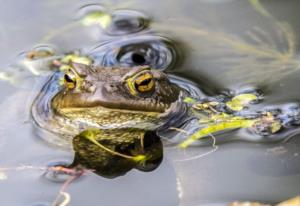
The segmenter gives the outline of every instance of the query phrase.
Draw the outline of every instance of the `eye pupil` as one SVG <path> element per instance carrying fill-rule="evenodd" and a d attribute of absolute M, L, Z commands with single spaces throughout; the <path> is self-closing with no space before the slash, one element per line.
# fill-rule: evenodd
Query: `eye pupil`
<path fill-rule="evenodd" d="M 140 86 L 144 86 L 148 85 L 151 81 L 152 79 L 149 78 L 144 80 L 138 85 Z"/>
<path fill-rule="evenodd" d="M 152 72 L 148 70 L 143 70 L 143 71 L 138 73 L 132 77 L 128 79 L 127 80 L 128 90 L 129 88 L 130 93 L 134 95 L 141 94 L 149 95 L 156 90 L 155 89 L 155 79 Z"/>
<path fill-rule="evenodd" d="M 76 75 L 71 71 L 67 72 L 69 73 L 64 74 L 64 78 L 65 86 L 69 89 L 74 89 L 76 86 Z"/>
<path fill-rule="evenodd" d="M 64 78 L 67 83 L 74 83 L 74 82 L 70 77 L 70 76 L 66 74 L 65 73 Z"/>
<path fill-rule="evenodd" d="M 154 82 L 153 78 L 151 74 L 143 74 L 141 77 L 137 78 L 134 84 L 135 87 L 137 91 L 142 92 L 148 92 L 153 91 L 154 86 Z"/>

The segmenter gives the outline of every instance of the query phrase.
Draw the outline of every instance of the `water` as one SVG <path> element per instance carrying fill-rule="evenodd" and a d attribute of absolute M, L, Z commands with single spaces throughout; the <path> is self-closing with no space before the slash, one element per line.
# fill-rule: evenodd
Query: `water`
<path fill-rule="evenodd" d="M 52 45 L 59 55 L 76 49 L 81 49 L 88 54 L 96 50 L 102 55 L 114 55 L 106 48 L 125 45 L 123 54 L 128 54 L 131 43 L 138 45 L 133 56 L 122 55 L 117 58 L 122 64 L 129 65 L 134 61 L 140 63 L 147 61 L 155 62 L 168 72 L 193 80 L 207 95 L 216 95 L 223 91 L 252 87 L 261 89 L 265 95 L 265 101 L 258 108 L 268 105 L 277 105 L 299 101 L 297 84 L 299 76 L 298 49 L 297 44 L 291 44 L 299 42 L 298 2 L 294 0 L 284 1 L 262 1 L 263 5 L 274 17 L 260 14 L 246 1 L 162 1 L 101 1 L 102 8 L 109 12 L 132 17 L 139 16 L 140 21 L 131 20 L 126 23 L 118 22 L 117 26 L 109 28 L 106 36 L 96 25 L 84 29 L 73 23 L 82 14 L 77 10 L 84 5 L 79 1 L 53 1 L 35 2 L 29 0 L 20 2 L 13 1 L 4 2 L 0 10 L 1 27 L 0 34 L 2 53 L 0 60 L 1 71 L 6 70 L 10 64 L 13 69 L 19 52 L 30 50 L 33 46 L 42 44 Z M 133 170 L 124 176 L 111 180 L 89 173 L 75 181 L 67 190 L 71 195 L 71 205 L 94 205 L 98 204 L 125 205 L 194 205 L 212 204 L 223 205 L 222 203 L 238 199 L 243 200 L 257 200 L 265 202 L 276 202 L 297 195 L 300 189 L 299 147 L 300 143 L 296 136 L 285 143 L 259 144 L 258 143 L 232 142 L 212 147 L 191 147 L 184 151 L 165 146 L 165 157 L 159 168 L 151 173 L 145 173 Z M 74 156 L 69 151 L 58 148 L 40 139 L 34 134 L 29 114 L 31 103 L 47 77 L 37 77 L 25 82 L 21 77 L 11 85 L 6 82 L 0 82 L 1 93 L 0 106 L 0 141 L 1 167 L 20 167 L 5 173 L 8 179 L 0 181 L 1 200 L 3 205 L 51 205 L 57 195 L 62 183 L 45 177 L 43 169 L 20 168 L 23 165 L 41 167 L 58 162 L 70 162 Z M 287 21 L 294 32 L 277 22 Z M 159 59 L 154 50 L 165 48 Z M 155 47 L 139 43 L 144 41 L 155 42 Z M 167 59 L 171 56 L 176 59 L 174 63 Z M 140 58 L 143 53 L 149 54 L 144 58 Z M 111 36 L 112 31 L 120 31 L 116 34 Z M 133 35 L 137 30 L 141 36 Z M 124 37 L 128 30 L 133 32 Z M 107 62 L 108 66 L 115 62 Z M 148 48 L 155 49 L 148 52 Z"/>

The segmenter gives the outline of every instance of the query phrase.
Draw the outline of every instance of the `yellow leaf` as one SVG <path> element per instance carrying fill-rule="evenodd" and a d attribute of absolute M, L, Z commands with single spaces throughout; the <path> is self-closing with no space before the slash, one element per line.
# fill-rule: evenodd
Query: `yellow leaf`
<path fill-rule="evenodd" d="M 282 125 L 281 124 L 279 121 L 274 121 L 271 126 L 271 131 L 273 134 L 280 130 Z"/>
<path fill-rule="evenodd" d="M 112 19 L 111 15 L 102 11 L 93 11 L 95 12 L 91 12 L 85 16 L 82 20 L 82 23 L 87 26 L 91 25 L 96 24 L 100 25 L 102 28 L 106 28 L 111 24 L 112 20 Z"/>
<path fill-rule="evenodd" d="M 183 101 L 186 103 L 196 103 L 196 100 L 190 97 L 185 97 Z"/>
<path fill-rule="evenodd" d="M 280 203 L 281 204 L 275 205 L 278 206 L 299 206 L 300 204 L 300 196 L 297 196 L 293 198 Z"/>
<path fill-rule="evenodd" d="M 89 58 L 84 56 L 80 56 L 75 54 L 71 54 L 67 55 L 61 59 L 61 62 L 67 64 L 69 64 L 71 62 L 83 64 L 87 65 L 91 65 L 92 64 L 92 60 Z"/>
<path fill-rule="evenodd" d="M 244 107 L 252 101 L 257 100 L 258 97 L 256 95 L 252 94 L 241 94 L 232 98 L 231 101 L 226 102 L 226 106 L 230 108 L 231 110 L 238 111 L 242 110 Z"/>
<path fill-rule="evenodd" d="M 142 162 L 146 161 L 146 156 L 144 155 L 136 155 L 138 156 L 134 156 L 133 159 L 135 162 Z"/>
<path fill-rule="evenodd" d="M 179 147 L 184 148 L 188 147 L 191 144 L 195 141 L 204 137 L 208 135 L 216 132 L 225 130 L 229 129 L 244 128 L 251 127 L 255 122 L 255 120 L 239 119 L 234 119 L 234 118 L 230 121 L 222 122 L 210 125 L 200 130 L 193 134 L 186 140 L 180 144 L 179 143 Z"/>

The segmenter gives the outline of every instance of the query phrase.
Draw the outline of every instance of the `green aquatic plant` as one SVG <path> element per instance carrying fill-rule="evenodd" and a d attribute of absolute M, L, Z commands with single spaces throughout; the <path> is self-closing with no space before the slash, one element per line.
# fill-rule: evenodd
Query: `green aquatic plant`
<path fill-rule="evenodd" d="M 218 132 L 234 129 L 249 128 L 257 132 L 257 128 L 262 128 L 265 130 L 269 130 L 270 134 L 273 134 L 279 131 L 282 127 L 280 120 L 276 119 L 273 113 L 267 112 L 260 113 L 254 116 L 252 115 L 242 115 L 239 113 L 233 113 L 230 111 L 226 112 L 223 108 L 221 110 L 215 107 L 223 102 L 209 101 L 200 102 L 190 97 L 188 97 L 183 100 L 191 105 L 190 109 L 191 109 L 194 116 L 198 118 L 198 121 L 201 128 L 197 131 L 188 137 L 186 140 L 179 144 L 179 148 L 186 148 L 192 144 L 197 140 L 201 139 Z M 259 97 L 254 94 L 250 93 L 246 93 L 235 96 L 230 100 L 225 103 L 226 107 L 231 110 L 237 112 L 241 111 L 249 104 L 253 101 L 257 100 Z"/>
<path fill-rule="evenodd" d="M 240 34 L 232 33 L 222 30 L 218 27 L 210 28 L 201 24 L 201 22 L 191 25 L 180 25 L 172 24 L 172 26 L 164 25 L 153 23 L 153 27 L 166 33 L 172 32 L 185 37 L 190 37 L 194 39 L 193 44 L 187 45 L 191 47 L 187 52 L 205 60 L 212 59 L 208 64 L 212 64 L 215 70 L 222 74 L 223 79 L 225 74 L 230 80 L 236 79 L 240 83 L 245 85 L 254 83 L 257 84 L 268 82 L 275 82 L 291 74 L 300 70 L 300 60 L 297 56 L 297 37 L 294 30 L 289 23 L 279 21 L 275 18 L 267 11 L 259 0 L 249 0 L 249 5 L 264 19 L 269 22 L 268 28 L 260 28 L 263 26 L 254 25 L 244 32 Z"/>
<path fill-rule="evenodd" d="M 242 118 L 231 117 L 233 118 L 230 118 L 226 121 L 222 121 L 218 123 L 210 124 L 202 129 L 201 129 L 193 134 L 186 140 L 179 144 L 179 147 L 184 148 L 186 148 L 197 140 L 198 140 L 211 134 L 221 131 L 229 130 L 230 129 L 247 128 L 251 127 L 255 122 L 255 120 L 251 120 Z"/>
<path fill-rule="evenodd" d="M 68 54 L 62 57 L 60 60 L 62 64 L 66 64 L 67 65 L 71 63 L 77 63 L 87 65 L 91 65 L 93 63 L 92 59 L 86 56 L 76 53 L 71 53 L 69 54 Z"/>
<path fill-rule="evenodd" d="M 244 107 L 253 101 L 257 100 L 259 98 L 256 95 L 252 94 L 241 94 L 232 98 L 230 101 L 226 102 L 226 106 L 232 110 L 236 111 L 240 111 L 244 109 Z"/>
<path fill-rule="evenodd" d="M 86 26 L 94 25 L 99 25 L 103 28 L 105 29 L 106 28 L 111 24 L 112 20 L 112 19 L 111 15 L 106 12 L 102 11 L 94 11 L 85 15 L 81 20 L 82 24 Z"/>

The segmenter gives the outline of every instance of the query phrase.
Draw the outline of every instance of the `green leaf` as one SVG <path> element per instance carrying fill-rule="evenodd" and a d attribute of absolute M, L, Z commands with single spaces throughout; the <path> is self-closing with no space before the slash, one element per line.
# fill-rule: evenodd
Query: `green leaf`
<path fill-rule="evenodd" d="M 74 54 L 70 54 L 65 56 L 61 59 L 62 64 L 63 63 L 68 64 L 71 62 L 83 64 L 87 65 L 91 65 L 92 64 L 92 60 L 89 58 L 85 56 L 81 56 Z"/>
<path fill-rule="evenodd" d="M 89 13 L 82 19 L 82 23 L 86 26 L 89 26 L 95 24 L 97 24 L 101 26 L 102 28 L 106 28 L 111 24 L 112 20 L 112 19 L 111 15 L 102 11 L 94 11 Z"/>
<path fill-rule="evenodd" d="M 258 97 L 256 95 L 252 94 L 241 94 L 232 98 L 231 101 L 226 102 L 226 106 L 235 111 L 239 111 L 241 110 L 247 105 L 251 102 L 255 100 L 257 100 Z"/>
<path fill-rule="evenodd" d="M 204 137 L 208 135 L 216 132 L 225 130 L 229 129 L 244 128 L 251 127 L 255 122 L 255 120 L 239 119 L 234 119 L 234 118 L 229 121 L 212 124 L 202 129 L 201 129 L 193 134 L 186 140 L 180 144 L 179 143 L 179 147 L 184 148 L 188 147 L 190 145 L 195 141 Z"/>
<path fill-rule="evenodd" d="M 183 101 L 186 103 L 196 103 L 196 100 L 190 97 L 185 97 Z"/>

